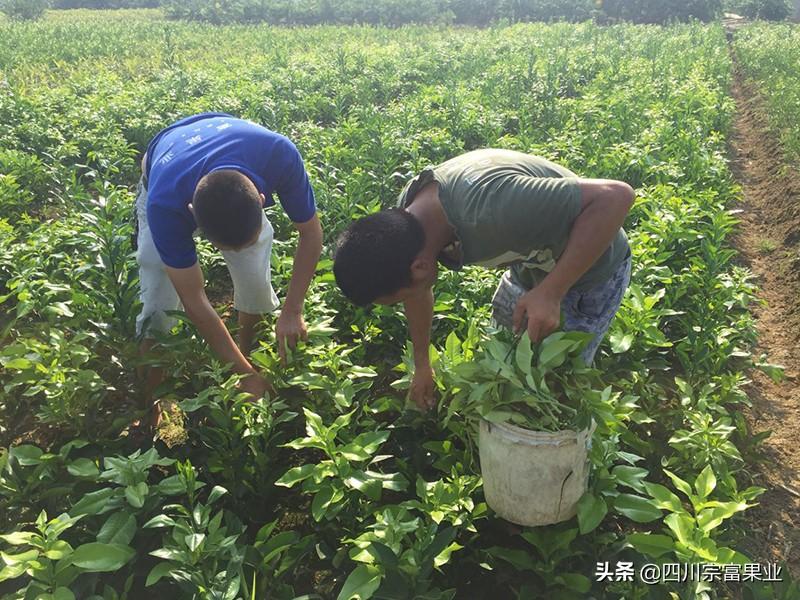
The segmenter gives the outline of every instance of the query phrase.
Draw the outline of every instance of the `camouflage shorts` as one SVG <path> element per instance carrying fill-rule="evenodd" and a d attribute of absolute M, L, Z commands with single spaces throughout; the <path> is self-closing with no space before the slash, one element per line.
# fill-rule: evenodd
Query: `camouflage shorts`
<path fill-rule="evenodd" d="M 565 331 L 581 331 L 594 334 L 594 338 L 582 353 L 587 364 L 591 363 L 599 346 L 609 327 L 612 320 L 620 306 L 630 280 L 631 268 L 631 256 L 629 252 L 625 260 L 621 263 L 608 280 L 584 291 L 572 289 L 562 299 L 561 306 Z M 528 290 L 514 280 L 511 272 L 507 271 L 503 276 L 492 300 L 494 324 L 511 329 L 513 325 L 513 312 L 519 298 Z"/>

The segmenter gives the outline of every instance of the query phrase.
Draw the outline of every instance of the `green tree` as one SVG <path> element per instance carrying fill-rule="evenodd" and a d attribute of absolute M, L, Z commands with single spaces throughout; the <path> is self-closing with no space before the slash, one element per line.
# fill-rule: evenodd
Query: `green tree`
<path fill-rule="evenodd" d="M 35 20 L 40 18 L 49 4 L 49 0 L 0 0 L 0 10 L 13 20 Z"/>

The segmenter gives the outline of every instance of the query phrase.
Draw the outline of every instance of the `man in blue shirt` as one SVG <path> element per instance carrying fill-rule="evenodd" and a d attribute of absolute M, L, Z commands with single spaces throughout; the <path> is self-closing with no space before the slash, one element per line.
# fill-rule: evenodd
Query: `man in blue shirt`
<path fill-rule="evenodd" d="M 314 196 L 301 156 L 291 140 L 256 124 L 221 113 L 204 113 L 184 118 L 158 133 L 149 145 L 142 163 L 143 175 L 136 206 L 138 223 L 137 248 L 143 309 L 137 320 L 137 333 L 144 337 L 141 350 L 145 353 L 153 346 L 152 331 L 168 331 L 175 322 L 164 313 L 181 306 L 220 360 L 233 365 L 234 371 L 246 376 L 242 381 L 242 389 L 260 398 L 270 385 L 246 359 L 252 343 L 254 327 L 263 314 L 271 312 L 279 305 L 270 279 L 270 259 L 273 231 L 263 209 L 274 204 L 273 192 L 300 234 L 286 299 L 275 327 L 281 357 L 285 358 L 285 345 L 292 347 L 307 335 L 303 315 L 303 302 L 321 252 L 322 232 L 316 210 Z M 238 346 L 208 300 L 192 234 L 197 230 L 222 252 L 234 283 L 234 308 L 238 311 L 240 328 Z M 146 387 L 151 391 L 161 379 L 160 370 L 151 369 Z"/>

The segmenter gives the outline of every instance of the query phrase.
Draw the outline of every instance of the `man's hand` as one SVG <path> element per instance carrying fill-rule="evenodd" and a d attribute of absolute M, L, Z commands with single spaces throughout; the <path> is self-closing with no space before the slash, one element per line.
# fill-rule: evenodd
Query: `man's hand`
<path fill-rule="evenodd" d="M 241 390 L 247 393 L 252 397 L 251 400 L 255 402 L 263 398 L 268 391 L 271 395 L 275 391 L 269 381 L 257 373 L 253 372 L 240 381 L 240 386 Z"/>
<path fill-rule="evenodd" d="M 276 337 L 278 344 L 278 351 L 282 364 L 286 365 L 286 346 L 294 350 L 299 340 L 308 341 L 308 336 L 307 329 L 301 313 L 291 311 L 283 310 L 278 319 L 276 325 Z"/>
<path fill-rule="evenodd" d="M 523 325 L 527 315 L 527 331 L 532 342 L 537 343 L 557 329 L 560 323 L 560 297 L 551 293 L 540 285 L 521 296 L 516 304 L 513 316 L 514 331 L 519 333 Z"/>
<path fill-rule="evenodd" d="M 410 396 L 420 410 L 425 412 L 429 409 L 434 407 L 436 403 L 435 392 L 435 383 L 433 377 L 433 371 L 431 366 L 420 368 L 416 368 L 412 380 L 410 391 Z"/>

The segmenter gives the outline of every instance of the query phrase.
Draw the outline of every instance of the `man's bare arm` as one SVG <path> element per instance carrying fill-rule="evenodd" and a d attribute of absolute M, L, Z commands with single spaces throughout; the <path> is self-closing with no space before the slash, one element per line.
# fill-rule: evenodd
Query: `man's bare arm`
<path fill-rule="evenodd" d="M 575 220 L 565 249 L 552 271 L 544 278 L 540 284 L 520 298 L 514 312 L 514 328 L 520 329 L 527 314 L 529 337 L 538 342 L 558 327 L 561 300 L 574 283 L 588 270 L 610 245 L 623 223 L 635 199 L 635 191 L 627 184 L 620 181 L 592 179 L 581 179 L 579 183 L 582 194 L 582 210 Z"/>
<path fill-rule="evenodd" d="M 276 334 L 279 355 L 285 362 L 285 343 L 293 349 L 299 339 L 307 339 L 307 333 L 303 315 L 304 301 L 309 286 L 314 276 L 317 264 L 321 253 L 323 236 L 320 222 L 316 213 L 310 220 L 304 223 L 294 223 L 299 233 L 299 241 L 293 264 L 293 269 L 286 299 L 276 326 Z"/>
<path fill-rule="evenodd" d="M 623 224 L 635 198 L 635 192 L 627 183 L 612 180 L 582 179 L 579 184 L 582 192 L 582 210 L 574 222 L 566 247 L 553 270 L 545 278 L 540 285 L 563 297 L 571 287 L 595 262 L 607 249 Z"/>
<path fill-rule="evenodd" d="M 299 239 L 296 253 L 294 258 L 292 275 L 288 288 L 286 299 L 284 303 L 284 310 L 288 310 L 302 314 L 305 296 L 314 275 L 322 249 L 323 234 L 318 215 L 315 214 L 310 220 L 304 223 L 294 223 L 295 227 L 299 233 Z"/>
<path fill-rule="evenodd" d="M 434 300 L 432 288 L 427 288 L 419 293 L 409 297 L 404 302 L 406 316 L 408 320 L 410 336 L 412 341 L 414 356 L 415 369 L 410 392 L 412 399 L 422 411 L 432 407 L 435 403 L 433 373 L 430 363 L 429 352 Z"/>
<path fill-rule="evenodd" d="M 220 360 L 233 366 L 234 372 L 249 376 L 243 382 L 243 388 L 259 398 L 267 388 L 267 383 L 260 376 L 240 351 L 224 324 L 210 303 L 205 293 L 203 275 L 198 262 L 191 267 L 182 269 L 164 267 L 180 298 L 187 315 Z"/>

